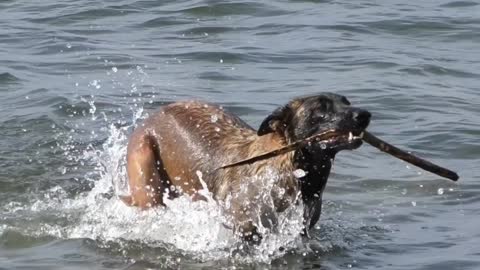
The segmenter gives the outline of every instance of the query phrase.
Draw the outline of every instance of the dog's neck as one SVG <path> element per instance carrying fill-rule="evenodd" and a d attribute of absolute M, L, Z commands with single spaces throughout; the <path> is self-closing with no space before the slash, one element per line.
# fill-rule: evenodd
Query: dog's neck
<path fill-rule="evenodd" d="M 305 176 L 299 178 L 301 194 L 304 205 L 304 220 L 306 228 L 311 227 L 318 221 L 321 212 L 322 196 L 324 190 L 330 173 L 334 156 L 326 153 L 312 153 L 305 149 L 300 149 L 295 152 L 293 158 L 294 167 L 296 170 L 300 169 L 305 171 Z"/>
<path fill-rule="evenodd" d="M 276 133 L 271 133 L 260 136 L 256 136 L 254 139 L 254 145 L 256 151 L 261 150 L 264 152 L 268 152 L 273 150 L 278 149 L 286 145 L 287 145 L 287 143 L 286 139 L 282 136 Z"/>
<path fill-rule="evenodd" d="M 320 198 L 323 191 L 327 182 L 331 168 L 333 159 L 330 155 L 315 155 L 304 149 L 300 149 L 295 151 L 294 158 L 294 168 L 303 170 L 306 173 L 305 176 L 300 178 L 300 183 L 303 200 L 307 200 L 313 198 Z"/>

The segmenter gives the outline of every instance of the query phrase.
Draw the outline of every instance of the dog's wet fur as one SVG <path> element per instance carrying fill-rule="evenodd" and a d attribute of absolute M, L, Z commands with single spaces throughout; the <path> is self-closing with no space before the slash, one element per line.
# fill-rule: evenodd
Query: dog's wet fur
<path fill-rule="evenodd" d="M 350 132 L 357 136 L 369 125 L 370 115 L 368 111 L 350 106 L 350 102 L 343 96 L 331 93 L 296 98 L 267 116 L 257 131 L 236 116 L 225 111 L 220 106 L 194 101 L 173 103 L 148 116 L 134 131 L 128 143 L 127 168 L 131 195 L 122 197 L 123 201 L 129 205 L 147 208 L 163 204 L 163 197 L 167 194 L 172 198 L 186 193 L 196 199 L 203 199 L 198 191 L 203 189 L 202 182 L 204 182 L 215 199 L 225 205 L 227 213 L 231 216 L 235 231 L 247 241 L 258 242 L 261 238 L 257 230 L 259 222 L 264 226 L 272 228 L 276 223 L 276 214 L 295 204 L 298 197 L 304 202 L 304 217 L 305 233 L 318 221 L 321 212 L 322 196 L 335 156 L 340 150 L 358 148 L 362 143 L 361 138 L 348 136 Z M 336 130 L 346 135 L 326 141 L 312 143 L 300 149 L 250 164 L 219 169 L 223 165 L 271 151 L 291 143 L 331 129 Z M 264 177 L 274 179 L 272 185 L 265 185 Z M 270 203 L 266 203 L 264 194 L 269 196 Z M 299 174 L 293 171 L 305 172 Z"/>

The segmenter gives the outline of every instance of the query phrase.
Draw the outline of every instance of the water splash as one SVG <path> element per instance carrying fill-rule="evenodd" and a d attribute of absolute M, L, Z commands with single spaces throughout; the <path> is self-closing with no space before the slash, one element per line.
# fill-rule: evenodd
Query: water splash
<path fill-rule="evenodd" d="M 201 193 L 209 200 L 194 202 L 187 196 L 165 201 L 166 206 L 143 211 L 127 206 L 117 198 L 118 195 L 128 193 L 125 166 L 125 162 L 128 127 L 117 128 L 111 124 L 110 129 L 110 135 L 100 150 L 92 148 L 85 151 L 83 158 L 98 165 L 97 175 L 87 175 L 95 184 L 92 190 L 76 199 L 70 204 L 85 210 L 78 223 L 70 227 L 66 232 L 67 238 L 83 238 L 100 239 L 106 241 L 126 240 L 139 241 L 153 247 L 168 245 L 189 253 L 193 256 L 202 259 L 221 259 L 231 256 L 244 247 L 240 240 L 234 236 L 233 231 L 225 226 L 229 222 L 225 216 L 223 208 L 213 199 L 208 191 Z M 265 234 L 263 241 L 259 246 L 255 246 L 249 256 L 242 255 L 242 260 L 267 262 L 283 254 L 281 250 L 293 248 L 301 230 L 302 206 L 291 208 L 279 216 L 278 232 L 274 233 L 264 230 Z M 140 112 L 135 117 L 140 118 Z M 200 179 L 202 172 L 198 172 Z"/>
<path fill-rule="evenodd" d="M 73 194 L 64 187 L 59 185 L 47 189 L 43 195 L 30 202 L 17 203 L 13 202 L 2 209 L 4 213 L 37 218 L 35 222 L 16 226 L 2 225 L 0 233 L 7 229 L 16 228 L 29 235 L 42 237 L 46 235 L 66 239 L 83 238 L 96 240 L 100 243 L 115 243 L 126 249 L 134 243 L 141 243 L 143 247 L 154 249 L 168 247 L 170 254 L 180 254 L 201 261 L 231 260 L 244 263 L 270 263 L 293 249 L 298 253 L 308 252 L 299 236 L 302 226 L 303 209 L 301 204 L 277 215 L 278 221 L 276 231 L 260 226 L 259 230 L 263 236 L 262 242 L 257 246 L 247 246 L 234 235 L 222 205 L 215 201 L 205 185 L 201 193 L 208 200 L 194 202 L 187 196 L 165 201 L 166 206 L 143 211 L 125 205 L 117 196 L 129 193 L 126 174 L 126 156 L 128 135 L 140 120 L 148 115 L 144 113 L 136 82 L 132 83 L 130 93 L 134 98 L 134 105 L 130 106 L 132 121 L 115 121 L 107 116 L 96 104 L 95 95 L 81 97 L 81 101 L 90 107 L 79 121 L 91 121 L 92 125 L 82 122 L 78 124 L 73 120 L 64 127 L 74 126 L 58 133 L 55 139 L 62 142 L 56 145 L 62 150 L 66 160 L 65 166 L 58 169 L 61 175 L 73 175 L 77 182 L 85 191 Z M 275 175 L 255 176 L 263 181 L 265 190 L 271 189 L 275 181 Z M 98 131 L 82 133 L 89 134 L 88 138 L 78 134 L 83 126 L 96 126 L 103 125 Z M 96 89 L 100 85 L 100 80 L 93 80 L 88 86 Z M 140 66 L 137 70 L 141 76 L 141 83 L 146 75 Z M 210 120 L 215 123 L 219 118 L 215 115 Z M 106 133 L 105 140 L 101 139 L 101 132 Z M 200 171 L 199 178 L 203 178 Z M 263 194 L 269 196 L 270 192 Z"/>
<path fill-rule="evenodd" d="M 125 205 L 117 196 L 129 193 L 126 174 L 126 156 L 128 135 L 139 120 L 145 117 L 141 107 L 133 113 L 132 124 L 119 126 L 115 124 L 107 124 L 107 137 L 101 145 L 91 142 L 80 148 L 75 139 L 75 132 L 67 131 L 60 136 L 65 137 L 65 145 L 61 146 L 65 153 L 68 163 L 87 166 L 88 170 L 79 178 L 79 184 L 87 186 L 86 191 L 73 195 L 60 186 L 55 186 L 47 190 L 43 196 L 28 206 L 12 204 L 9 211 L 29 211 L 24 216 L 42 216 L 51 215 L 55 222 L 43 221 L 22 230 L 30 235 L 42 236 L 47 235 L 67 239 L 83 238 L 96 240 L 100 243 L 116 243 L 127 247 L 131 242 L 140 243 L 148 248 L 161 248 L 168 247 L 172 254 L 182 254 L 199 261 L 214 260 L 232 260 L 237 262 L 254 263 L 258 262 L 269 263 L 297 245 L 301 229 L 302 207 L 293 207 L 278 216 L 278 229 L 275 233 L 263 228 L 259 230 L 265 234 L 261 245 L 250 247 L 246 245 L 234 234 L 222 205 L 215 201 L 205 185 L 202 194 L 208 200 L 192 202 L 189 197 L 185 196 L 172 200 L 165 200 L 166 207 L 160 207 L 144 211 Z M 91 121 L 104 121 L 97 117 L 93 101 L 88 103 L 92 108 Z M 272 185 L 273 179 L 263 179 L 267 185 Z M 65 175 L 66 168 L 62 168 L 58 171 Z M 67 174 L 74 172 L 69 168 Z M 199 171 L 199 178 L 203 177 Z"/>

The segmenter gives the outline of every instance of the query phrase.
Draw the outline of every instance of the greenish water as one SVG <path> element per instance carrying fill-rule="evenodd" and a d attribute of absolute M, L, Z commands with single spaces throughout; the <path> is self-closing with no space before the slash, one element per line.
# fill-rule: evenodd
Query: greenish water
<path fill-rule="evenodd" d="M 480 267 L 479 227 L 480 201 L 479 167 L 480 139 L 480 3 L 476 1 L 422 1 L 417 3 L 401 1 L 214 1 L 11 1 L 0 2 L 0 269 L 231 269 L 476 269 Z M 255 127 L 271 111 L 294 96 L 317 93 L 324 90 L 345 95 L 357 106 L 368 109 L 373 115 L 370 131 L 401 147 L 459 172 L 461 180 L 454 183 L 411 167 L 368 146 L 338 155 L 326 192 L 324 212 L 309 241 L 301 241 L 294 232 L 271 236 L 261 247 L 249 252 L 239 251 L 239 244 L 222 225 L 223 216 L 215 203 L 191 204 L 185 199 L 170 202 L 168 208 L 142 212 L 125 207 L 114 195 L 125 191 L 124 157 L 127 138 L 135 122 L 148 112 L 174 100 L 197 98 L 221 104 Z M 296 214 L 293 210 L 285 231 L 294 231 Z"/>

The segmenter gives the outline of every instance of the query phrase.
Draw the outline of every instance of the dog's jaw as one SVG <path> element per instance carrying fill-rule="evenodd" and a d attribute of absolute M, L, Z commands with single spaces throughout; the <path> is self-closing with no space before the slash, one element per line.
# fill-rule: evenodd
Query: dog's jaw
<path fill-rule="evenodd" d="M 320 142 L 320 148 L 336 153 L 342 150 L 354 150 L 359 148 L 363 143 L 363 129 L 361 130 L 351 131 L 347 132 L 343 132 L 344 134 L 326 141 Z"/>

